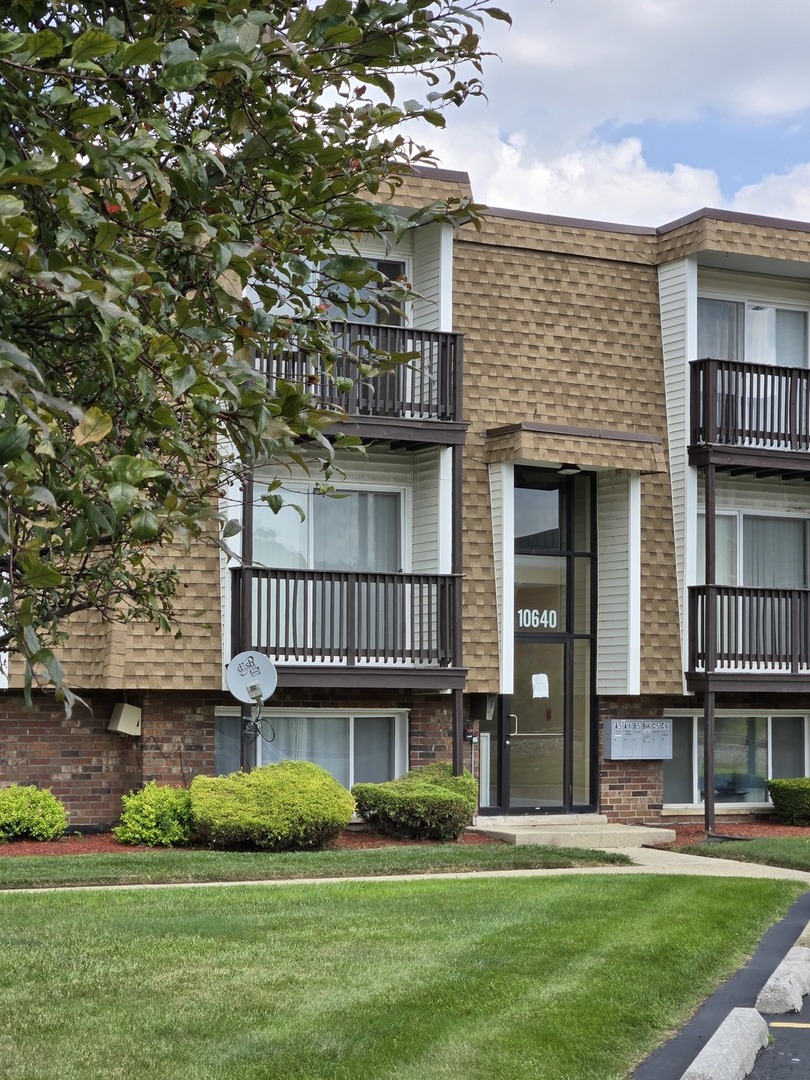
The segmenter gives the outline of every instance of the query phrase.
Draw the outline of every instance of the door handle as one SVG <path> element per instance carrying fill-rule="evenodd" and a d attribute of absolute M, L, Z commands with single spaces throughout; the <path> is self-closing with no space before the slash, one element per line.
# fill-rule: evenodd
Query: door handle
<path fill-rule="evenodd" d="M 518 734 L 518 717 L 514 714 L 508 714 L 508 718 L 510 721 L 514 721 L 515 730 L 509 732 L 510 736 L 514 736 Z M 511 729 L 511 723 L 510 726 Z"/>

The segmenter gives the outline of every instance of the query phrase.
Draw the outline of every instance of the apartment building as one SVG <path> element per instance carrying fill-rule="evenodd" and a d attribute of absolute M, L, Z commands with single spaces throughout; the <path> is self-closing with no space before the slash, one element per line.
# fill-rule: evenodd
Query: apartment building
<path fill-rule="evenodd" d="M 405 312 L 335 321 L 335 336 L 417 354 L 417 360 L 341 397 L 318 385 L 314 390 L 347 409 L 341 429 L 363 438 L 365 456 L 342 456 L 339 499 L 325 498 L 303 470 L 284 479 L 289 499 L 303 509 L 272 514 L 261 497 L 273 473 L 258 468 L 247 490 L 234 494 L 244 525 L 239 563 L 204 545 L 183 558 L 182 637 L 82 619 L 65 654 L 70 679 L 91 707 L 66 718 L 61 706 L 40 695 L 29 712 L 14 685 L 0 697 L 0 782 L 39 782 L 67 800 L 75 825 L 102 826 L 117 818 L 121 794 L 151 778 L 182 785 L 198 772 L 224 772 L 292 757 L 317 761 L 344 783 L 385 779 L 437 758 L 473 767 L 480 779 L 481 813 L 603 812 L 616 821 L 653 823 L 704 814 L 703 731 L 715 732 L 712 795 L 718 813 L 743 814 L 765 809 L 769 776 L 807 775 L 810 662 L 808 313 L 810 309 L 810 225 L 708 210 L 654 229 L 488 209 L 479 226 L 422 225 L 393 248 L 360 244 L 386 275 L 410 279 L 421 296 Z M 254 725 L 225 688 L 224 669 L 243 650 L 267 654 L 277 665 L 278 687 Z M 470 192 L 465 173 L 419 172 L 397 197 L 405 206 Z M 307 357 L 291 351 L 257 359 L 269 377 L 307 382 Z M 116 706 L 139 709 L 138 735 L 108 729 Z"/>

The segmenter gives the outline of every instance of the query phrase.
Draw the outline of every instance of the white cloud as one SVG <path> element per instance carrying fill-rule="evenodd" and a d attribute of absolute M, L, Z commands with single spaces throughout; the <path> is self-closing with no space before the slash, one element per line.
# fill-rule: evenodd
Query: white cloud
<path fill-rule="evenodd" d="M 743 212 L 761 214 L 803 221 L 810 221 L 810 162 L 798 166 L 781 175 L 768 175 L 757 183 L 744 186 L 736 194 L 731 202 L 731 209 Z"/>

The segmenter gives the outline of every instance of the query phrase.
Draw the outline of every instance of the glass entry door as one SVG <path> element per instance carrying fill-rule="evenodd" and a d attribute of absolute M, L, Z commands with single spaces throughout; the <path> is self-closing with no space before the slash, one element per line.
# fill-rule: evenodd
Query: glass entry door
<path fill-rule="evenodd" d="M 515 467 L 515 510 L 514 677 L 513 694 L 502 699 L 497 733 L 492 729 L 485 740 L 490 749 L 490 781 L 497 775 L 497 792 L 491 791 L 502 811 L 517 813 L 587 811 L 595 806 L 595 695 L 593 656 L 596 597 L 594 476 L 583 473 L 570 478 L 545 470 Z"/>
<path fill-rule="evenodd" d="M 519 641 L 515 642 L 515 691 L 510 700 L 506 737 L 509 765 L 509 804 L 511 809 L 532 808 L 563 808 L 565 801 L 565 701 L 566 647 L 563 642 Z"/>

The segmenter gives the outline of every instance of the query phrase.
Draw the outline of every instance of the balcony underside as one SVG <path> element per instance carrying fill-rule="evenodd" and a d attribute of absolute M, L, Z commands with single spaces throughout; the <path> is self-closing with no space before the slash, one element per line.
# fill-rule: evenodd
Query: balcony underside
<path fill-rule="evenodd" d="M 690 465 L 700 468 L 711 464 L 720 471 L 727 472 L 732 475 L 754 474 L 762 478 L 771 477 L 810 479 L 810 452 L 773 449 L 747 445 L 727 445 L 703 444 L 690 446 L 688 452 Z"/>
<path fill-rule="evenodd" d="M 373 440 L 390 443 L 394 447 L 400 445 L 404 447 L 429 445 L 442 446 L 462 445 L 465 440 L 468 423 L 455 421 L 422 420 L 414 418 L 388 418 L 353 416 L 349 419 L 334 424 L 328 430 L 328 435 L 339 434 L 359 436 L 366 442 Z"/>
<path fill-rule="evenodd" d="M 378 689 L 407 689 L 438 692 L 465 688 L 466 668 L 446 668 L 368 665 L 351 667 L 335 665 L 301 664 L 277 664 L 278 686 L 283 687 L 309 687 L 347 689 L 373 688 Z"/>
<path fill-rule="evenodd" d="M 698 693 L 713 692 L 780 693 L 803 694 L 810 693 L 810 671 L 793 673 L 766 672 L 745 670 L 734 671 L 696 672 L 686 672 L 686 686 L 689 691 Z"/>

